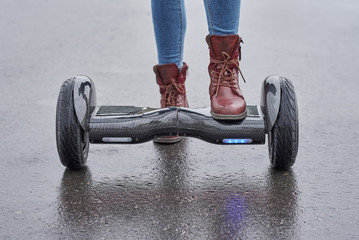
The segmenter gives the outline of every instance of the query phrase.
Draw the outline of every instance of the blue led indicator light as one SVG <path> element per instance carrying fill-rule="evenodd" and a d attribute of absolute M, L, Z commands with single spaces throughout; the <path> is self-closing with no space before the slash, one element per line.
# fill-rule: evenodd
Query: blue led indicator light
<path fill-rule="evenodd" d="M 253 140 L 251 139 L 223 139 L 223 141 L 222 139 L 223 143 L 228 144 L 247 144 L 252 143 Z"/>

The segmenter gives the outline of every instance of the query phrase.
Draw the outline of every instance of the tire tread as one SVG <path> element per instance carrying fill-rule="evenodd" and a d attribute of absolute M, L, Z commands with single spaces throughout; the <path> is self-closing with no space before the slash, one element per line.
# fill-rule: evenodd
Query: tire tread
<path fill-rule="evenodd" d="M 278 116 L 269 136 L 271 144 L 269 145 L 270 151 L 269 150 L 272 166 L 273 168 L 278 169 L 289 169 L 295 162 L 296 157 L 298 149 L 298 119 L 297 104 L 296 97 L 293 85 L 289 80 L 285 78 L 281 78 L 281 101 Z"/>
<path fill-rule="evenodd" d="M 68 79 L 62 84 L 58 98 L 57 104 L 56 117 L 56 139 L 58 152 L 60 159 L 61 163 L 66 167 L 76 169 L 82 168 L 85 164 L 87 159 L 88 145 L 87 145 L 85 151 L 83 148 L 82 141 L 82 137 L 83 131 L 77 119 L 74 108 L 73 101 L 72 91 L 74 79 Z"/>

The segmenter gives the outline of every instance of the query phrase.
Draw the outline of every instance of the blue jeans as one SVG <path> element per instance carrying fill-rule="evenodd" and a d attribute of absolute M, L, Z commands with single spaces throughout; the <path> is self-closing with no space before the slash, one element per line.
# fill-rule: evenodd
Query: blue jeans
<path fill-rule="evenodd" d="M 158 59 L 158 64 L 176 63 L 179 68 L 181 68 L 183 63 L 183 47 L 186 28 L 186 15 L 184 3 L 184 0 L 151 0 L 152 14 L 154 29 L 156 40 Z M 238 33 L 240 9 L 240 4 L 241 0 L 204 0 L 208 26 L 210 35 L 233 35 Z"/>

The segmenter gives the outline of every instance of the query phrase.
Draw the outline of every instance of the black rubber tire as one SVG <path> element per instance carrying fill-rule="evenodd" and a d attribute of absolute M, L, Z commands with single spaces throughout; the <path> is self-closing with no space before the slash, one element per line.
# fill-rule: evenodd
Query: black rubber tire
<path fill-rule="evenodd" d="M 74 83 L 74 79 L 69 79 L 63 83 L 58 97 L 56 115 L 56 136 L 57 148 L 61 163 L 66 167 L 73 169 L 78 169 L 83 167 L 86 163 L 89 149 L 89 133 L 84 131 L 81 126 L 77 119 L 74 107 L 73 92 Z"/>
<path fill-rule="evenodd" d="M 290 168 L 295 162 L 298 150 L 299 139 L 298 116 L 298 110 L 295 92 L 291 81 L 285 78 L 281 78 L 280 84 L 281 88 L 281 97 L 279 111 L 276 121 L 274 125 L 268 135 L 268 141 L 269 155 L 271 162 L 272 167 L 275 169 L 285 170 Z"/>

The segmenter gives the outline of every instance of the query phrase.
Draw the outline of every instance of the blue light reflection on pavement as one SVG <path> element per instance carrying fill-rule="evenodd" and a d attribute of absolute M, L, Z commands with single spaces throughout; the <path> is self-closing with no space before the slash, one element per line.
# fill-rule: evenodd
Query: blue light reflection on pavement
<path fill-rule="evenodd" d="M 247 206 L 244 197 L 237 195 L 231 195 L 226 201 L 226 207 L 225 205 L 226 213 L 226 218 L 225 228 L 228 234 L 232 236 L 238 236 L 239 232 L 243 229 L 246 217 L 246 212 Z"/>

